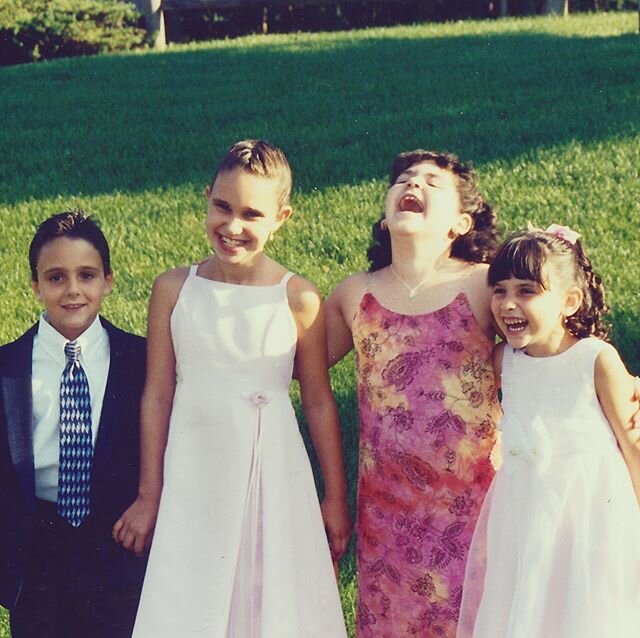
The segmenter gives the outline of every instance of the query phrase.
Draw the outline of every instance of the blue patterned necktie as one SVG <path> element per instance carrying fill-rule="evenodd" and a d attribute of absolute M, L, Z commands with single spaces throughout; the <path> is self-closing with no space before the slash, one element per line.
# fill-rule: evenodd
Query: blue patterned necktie
<path fill-rule="evenodd" d="M 79 361 L 80 347 L 76 341 L 69 341 L 64 348 L 67 362 L 62 374 L 60 389 L 60 447 L 57 507 L 59 515 L 73 526 L 78 527 L 89 513 L 89 497 L 92 458 L 91 407 L 89 387 L 87 377 Z"/>

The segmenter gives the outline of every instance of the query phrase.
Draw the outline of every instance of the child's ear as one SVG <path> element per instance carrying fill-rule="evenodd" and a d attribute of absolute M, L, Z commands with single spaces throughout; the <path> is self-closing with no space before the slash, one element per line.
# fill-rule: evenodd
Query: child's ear
<path fill-rule="evenodd" d="M 459 236 L 467 234 L 471 229 L 473 225 L 473 220 L 471 216 L 467 213 L 463 213 L 459 215 L 457 220 L 455 224 L 452 228 L 452 231 L 455 236 Z"/>
<path fill-rule="evenodd" d="M 584 296 L 583 292 L 578 286 L 573 286 L 567 291 L 563 313 L 565 317 L 569 317 L 575 314 L 579 309 L 581 307 Z"/>
<path fill-rule="evenodd" d="M 204 195 L 207 200 L 210 198 L 211 192 L 211 187 L 210 185 L 206 185 L 204 191 Z"/>
<path fill-rule="evenodd" d="M 285 206 L 279 212 L 277 220 L 279 225 L 283 223 L 292 215 L 293 211 L 291 206 Z"/>
<path fill-rule="evenodd" d="M 113 272 L 111 272 L 104 276 L 106 277 L 105 278 L 104 295 L 106 296 L 111 294 L 112 290 L 113 282 Z"/>
<path fill-rule="evenodd" d="M 32 281 L 31 284 L 32 289 L 35 296 L 38 301 L 40 301 L 42 297 L 39 288 L 38 282 L 36 281 Z"/>

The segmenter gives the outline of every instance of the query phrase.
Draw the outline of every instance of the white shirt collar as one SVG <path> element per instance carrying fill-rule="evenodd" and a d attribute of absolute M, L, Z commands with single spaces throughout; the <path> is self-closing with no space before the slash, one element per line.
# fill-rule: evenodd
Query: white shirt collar
<path fill-rule="evenodd" d="M 46 312 L 43 312 L 40 317 L 38 329 L 38 342 L 50 355 L 63 364 L 67 361 L 64 352 L 64 347 L 69 340 L 60 333 L 47 321 Z M 79 344 L 81 349 L 81 355 L 84 358 L 96 347 L 104 343 L 108 338 L 105 330 L 100 321 L 97 315 L 94 321 L 76 340 Z"/>

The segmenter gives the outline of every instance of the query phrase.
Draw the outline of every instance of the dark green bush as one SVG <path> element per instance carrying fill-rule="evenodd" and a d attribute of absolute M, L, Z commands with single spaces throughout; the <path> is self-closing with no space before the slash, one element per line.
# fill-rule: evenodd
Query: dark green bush
<path fill-rule="evenodd" d="M 144 45 L 146 35 L 142 27 L 140 14 L 132 3 L 115 0 L 0 0 L 0 64 L 5 65 L 51 58 L 92 54 L 109 51 L 127 50 Z"/>

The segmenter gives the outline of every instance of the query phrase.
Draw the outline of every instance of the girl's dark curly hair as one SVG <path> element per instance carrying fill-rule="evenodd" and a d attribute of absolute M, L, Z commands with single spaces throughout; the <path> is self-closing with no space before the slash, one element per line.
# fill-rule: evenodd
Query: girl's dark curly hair
<path fill-rule="evenodd" d="M 553 269 L 553 272 L 566 287 L 577 286 L 583 291 L 583 301 L 577 312 L 565 320 L 566 329 L 577 338 L 593 337 L 606 338 L 610 329 L 603 319 L 609 309 L 605 301 L 605 293 L 601 278 L 593 269 L 590 261 L 584 252 L 581 242 L 577 239 L 574 245 L 561 237 L 538 229 L 515 233 L 500 246 L 489 268 L 488 277 L 490 286 L 495 286 L 498 282 L 511 278 L 535 281 L 545 289 L 549 289 L 548 269 Z"/>
<path fill-rule="evenodd" d="M 401 174 L 414 165 L 425 162 L 431 162 L 443 169 L 452 172 L 456 180 L 457 190 L 460 202 L 460 213 L 471 215 L 473 225 L 469 232 L 456 238 L 452 243 L 450 256 L 473 263 L 487 263 L 495 251 L 498 241 L 497 218 L 495 212 L 489 204 L 484 201 L 478 189 L 477 175 L 471 166 L 460 162 L 456 155 L 418 149 L 402 153 L 396 157 L 392 165 L 389 182 L 392 186 Z M 392 260 L 390 235 L 388 230 L 382 229 L 381 224 L 384 214 L 374 224 L 372 230 L 372 239 L 367 253 L 370 273 L 390 265 Z"/>

